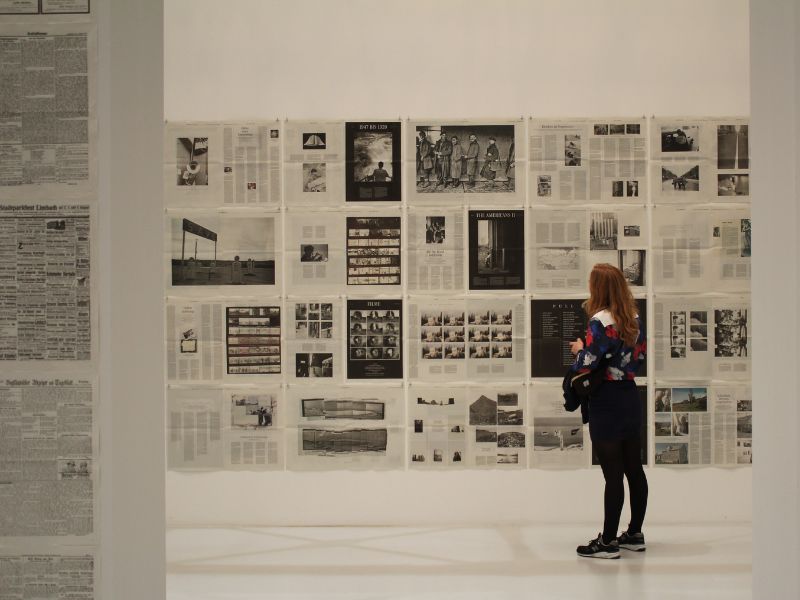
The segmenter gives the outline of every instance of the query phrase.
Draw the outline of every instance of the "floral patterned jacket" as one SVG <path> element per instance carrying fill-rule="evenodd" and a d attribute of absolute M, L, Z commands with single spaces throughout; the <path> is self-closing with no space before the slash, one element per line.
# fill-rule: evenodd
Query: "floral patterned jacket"
<path fill-rule="evenodd" d="M 644 325 L 638 315 L 639 334 L 634 347 L 625 346 L 616 329 L 611 314 L 608 310 L 602 310 L 591 317 L 588 324 L 585 343 L 585 347 L 578 353 L 570 370 L 577 373 L 587 372 L 597 368 L 604 355 L 609 355 L 605 379 L 613 381 L 626 380 L 633 380 L 645 359 L 646 351 L 646 334 Z"/>

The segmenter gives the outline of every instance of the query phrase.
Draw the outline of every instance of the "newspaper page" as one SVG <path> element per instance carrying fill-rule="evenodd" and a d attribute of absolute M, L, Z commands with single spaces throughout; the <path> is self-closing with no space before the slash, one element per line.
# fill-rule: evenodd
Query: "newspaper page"
<path fill-rule="evenodd" d="M 280 378 L 281 370 L 281 307 L 279 301 L 274 304 L 246 305 L 240 302 L 226 307 L 226 362 L 228 375 L 245 375 L 272 376 L 273 379 Z"/>
<path fill-rule="evenodd" d="M 291 373 L 291 367 L 294 366 L 293 376 L 288 379 L 298 382 L 313 383 L 320 379 L 325 383 L 341 381 L 344 362 L 341 347 L 343 341 L 341 320 L 342 306 L 341 299 L 334 297 L 311 297 L 287 298 L 286 308 L 287 324 L 286 328 L 287 372 Z"/>
<path fill-rule="evenodd" d="M 402 235 L 401 216 L 399 212 L 394 213 L 347 215 L 346 220 L 347 286 L 369 286 L 374 292 L 378 286 L 386 286 L 387 290 L 398 289 L 402 281 L 401 257 L 402 253 Z"/>
<path fill-rule="evenodd" d="M 707 289 L 714 272 L 712 265 L 712 216 L 711 211 L 680 207 L 670 207 L 658 206 L 653 209 L 654 290 L 665 291 L 701 292 Z"/>
<path fill-rule="evenodd" d="M 274 470 L 283 468 L 283 405 L 280 385 L 253 385 L 233 387 L 215 387 L 169 388 L 167 398 L 167 423 L 168 429 L 167 462 L 169 470 Z"/>
<path fill-rule="evenodd" d="M 525 290 L 525 222 L 523 210 L 470 210 L 468 214 L 469 290 Z"/>
<path fill-rule="evenodd" d="M 551 290 L 576 291 L 585 289 L 590 271 L 595 263 L 609 263 L 620 268 L 631 287 L 637 292 L 644 292 L 646 288 L 647 249 L 649 245 L 649 230 L 646 209 L 642 207 L 627 207 L 602 210 L 582 209 L 557 210 L 538 208 L 531 209 L 530 216 L 531 246 L 530 276 L 537 290 Z"/>
<path fill-rule="evenodd" d="M 742 296 L 731 296 L 723 298 L 658 296 L 654 297 L 654 346 L 655 376 L 660 378 L 731 380 L 747 379 L 751 376 L 750 355 L 752 328 L 749 298 Z"/>
<path fill-rule="evenodd" d="M 523 297 L 504 297 L 496 299 L 440 300 L 414 298 L 409 301 L 408 317 L 409 321 L 408 354 L 409 378 L 432 381 L 445 380 L 484 380 L 488 378 L 522 380 L 525 376 L 525 343 L 526 333 L 524 302 Z"/>
<path fill-rule="evenodd" d="M 0 15 L 40 15 L 89 14 L 90 10 L 90 0 L 0 0 Z"/>
<path fill-rule="evenodd" d="M 469 466 L 476 468 L 525 468 L 527 464 L 526 437 L 526 390 L 524 385 L 499 385 L 485 388 L 471 385 L 467 390 L 468 416 L 468 448 Z"/>
<path fill-rule="evenodd" d="M 15 550 L 13 555 L 7 550 L 0 549 L 0 598 L 11 600 L 43 599 L 92 600 L 100 596 L 95 593 L 99 583 L 99 566 L 96 555 L 85 547 L 69 549 L 58 547 L 44 550 L 18 553 L 21 549 Z"/>
<path fill-rule="evenodd" d="M 0 312 L 0 361 L 89 361 L 92 357 L 93 339 L 92 284 L 91 280 L 92 248 L 91 212 L 89 205 L 0 204 L 0 296 L 3 308 Z"/>
<path fill-rule="evenodd" d="M 408 289 L 411 293 L 426 292 L 464 291 L 464 258 L 465 246 L 464 213 L 459 209 L 428 208 L 424 210 L 412 210 L 408 212 L 407 220 L 408 230 L 408 253 L 407 257 Z"/>
<path fill-rule="evenodd" d="M 405 432 L 403 414 L 403 388 L 396 385 L 376 387 L 289 386 L 287 390 L 287 466 L 294 470 L 378 469 L 396 469 L 404 467 Z"/>
<path fill-rule="evenodd" d="M 749 202 L 749 119 L 738 117 L 720 119 L 716 118 L 658 117 L 651 121 L 651 170 L 653 184 L 652 199 L 655 204 L 676 203 L 696 204 L 726 202 Z"/>
<path fill-rule="evenodd" d="M 566 412 L 563 407 L 564 401 L 561 385 L 537 383 L 529 386 L 530 418 L 527 425 L 531 426 L 529 438 L 529 463 L 532 468 L 553 468 L 588 467 L 590 460 L 590 444 L 588 428 L 584 428 L 580 411 Z"/>
<path fill-rule="evenodd" d="M 223 378 L 225 346 L 223 338 L 225 312 L 224 314 L 224 301 L 193 302 L 174 300 L 167 301 L 166 332 L 167 380 L 172 382 L 183 381 L 218 380 Z"/>
<path fill-rule="evenodd" d="M 648 407 L 648 389 L 646 385 L 637 385 L 637 390 L 640 407 L 640 415 L 641 419 L 639 433 L 640 443 L 640 454 L 641 464 L 646 467 L 649 464 L 648 459 L 649 440 L 648 430 L 649 432 Z M 599 459 L 593 447 L 592 452 L 592 466 L 600 466 Z"/>
<path fill-rule="evenodd" d="M 492 205 L 504 203 L 523 205 L 525 197 L 524 125 L 522 120 L 508 121 L 447 121 L 430 120 L 409 122 L 406 131 L 407 165 L 411 164 L 410 148 L 415 145 L 414 169 L 406 169 L 406 184 L 409 191 L 408 200 L 412 205 L 465 203 L 469 202 Z M 516 165 L 519 160 L 521 165 L 519 182 L 516 176 Z"/>
<path fill-rule="evenodd" d="M 744 385 L 714 385 L 711 389 L 711 400 L 714 412 L 714 432 L 713 463 L 720 466 L 731 465 L 752 465 L 752 390 L 750 386 Z"/>
<path fill-rule="evenodd" d="M 553 377 L 561 379 L 574 361 L 574 357 L 570 351 L 570 343 L 585 336 L 588 323 L 588 319 L 583 306 L 584 298 L 533 298 L 531 302 L 531 378 Z M 642 298 L 636 301 L 642 323 L 647 325 L 647 309 L 646 300 Z M 639 372 L 643 377 L 647 372 L 647 366 L 644 362 Z"/>
<path fill-rule="evenodd" d="M 0 457 L 0 536 L 89 536 L 94 533 L 96 510 L 95 486 L 97 463 L 96 431 L 92 383 L 87 380 L 46 378 L 0 379 Z"/>
<path fill-rule="evenodd" d="M 280 240 L 281 228 L 280 213 L 248 211 L 224 212 L 196 212 L 181 210 L 169 212 L 167 217 L 168 251 L 166 258 L 167 287 L 170 292 L 196 296 L 202 295 L 240 292 L 242 286 L 260 286 L 259 292 L 276 294 L 280 291 L 281 275 L 279 271 L 281 244 Z"/>
<path fill-rule="evenodd" d="M 347 299 L 348 348 L 347 379 L 403 379 L 403 358 L 402 299 Z"/>
<path fill-rule="evenodd" d="M 342 121 L 290 121 L 285 122 L 284 153 L 284 191 L 286 205 L 291 208 L 298 207 L 340 207 L 344 205 L 346 168 L 345 149 L 345 127 Z"/>
<path fill-rule="evenodd" d="M 571 203 L 636 203 L 646 196 L 647 184 L 647 124 L 643 117 L 638 118 L 594 120 L 590 119 L 545 120 L 533 119 L 529 122 L 530 200 L 532 204 Z"/>
<path fill-rule="evenodd" d="M 411 384 L 408 393 L 408 419 L 410 468 L 415 469 L 448 469 L 467 467 L 467 455 L 466 451 L 467 433 L 466 387 L 462 386 L 428 386 Z"/>
<path fill-rule="evenodd" d="M 390 265 L 396 261 L 398 274 L 400 253 L 399 240 L 396 246 L 367 247 L 358 245 L 358 253 L 349 258 L 350 252 L 356 253 L 355 243 L 347 252 L 345 247 L 350 241 L 345 234 L 345 217 L 341 213 L 300 210 L 290 210 L 286 215 L 286 245 L 285 249 L 287 278 L 286 285 L 291 292 L 306 292 L 316 289 L 340 291 L 346 283 L 345 273 L 348 266 L 354 269 L 378 269 Z M 385 250 L 390 250 L 394 254 L 378 254 Z M 375 241 L 382 238 L 366 238 Z M 360 279 L 360 274 L 352 277 Z"/>
<path fill-rule="evenodd" d="M 749 292 L 750 288 L 752 244 L 751 235 L 751 221 L 749 209 L 712 210 L 712 246 L 714 250 L 716 262 L 716 277 L 714 283 L 714 290 Z"/>
<path fill-rule="evenodd" d="M 401 172 L 402 154 L 401 121 L 357 121 L 345 123 L 345 157 L 346 161 L 345 182 L 345 201 L 350 202 L 400 202 L 402 198 L 402 183 Z"/>
<path fill-rule="evenodd" d="M 166 206 L 183 206 L 190 207 L 232 205 L 241 206 L 268 205 L 279 206 L 281 199 L 281 128 L 278 120 L 268 122 L 206 123 L 167 123 L 165 128 L 164 149 L 164 197 Z"/>
<path fill-rule="evenodd" d="M 0 101 L 3 105 L 0 132 L 0 198 L 18 197 L 23 190 L 26 198 L 45 199 L 55 197 L 89 197 L 96 184 L 96 119 L 95 114 L 96 60 L 95 31 L 93 25 L 85 23 L 37 23 L 34 32 L 29 24 L 0 24 L 0 56 L 4 65 L 0 76 Z M 25 8 L 14 3 L 5 2 L 0 7 L 0 13 L 10 7 Z"/>

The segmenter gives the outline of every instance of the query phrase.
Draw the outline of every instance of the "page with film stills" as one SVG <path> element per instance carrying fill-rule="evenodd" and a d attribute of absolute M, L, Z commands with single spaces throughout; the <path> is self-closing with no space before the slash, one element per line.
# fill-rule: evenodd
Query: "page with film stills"
<path fill-rule="evenodd" d="M 346 167 L 345 138 L 345 125 L 343 121 L 298 121 L 288 120 L 284 126 L 284 193 L 286 206 L 290 208 L 299 207 L 339 207 L 345 204 L 345 178 L 349 171 Z"/>
<path fill-rule="evenodd" d="M 346 216 L 347 286 L 370 286 L 364 288 L 376 293 L 381 289 L 377 286 L 385 286 L 385 290 L 398 290 L 402 282 L 401 259 L 402 255 L 401 214 L 397 213 L 364 213 Z"/>
<path fill-rule="evenodd" d="M 347 371 L 347 379 L 403 379 L 403 354 L 402 299 L 347 299 L 348 350 Z"/>
<path fill-rule="evenodd" d="M 530 277 L 536 290 L 549 290 L 580 291 L 585 289 L 591 270 L 596 263 L 608 263 L 620 268 L 628 282 L 635 292 L 643 292 L 647 289 L 646 257 L 649 244 L 649 230 L 646 209 L 640 206 L 601 210 L 589 209 L 573 209 L 555 210 L 539 208 L 530 208 Z"/>
<path fill-rule="evenodd" d="M 469 466 L 475 468 L 525 468 L 527 464 L 526 438 L 527 432 L 526 403 L 526 387 L 520 383 L 516 385 L 497 385 L 489 387 L 471 386 L 467 388 L 468 420 L 468 452 Z"/>
<path fill-rule="evenodd" d="M 402 198 L 402 187 L 401 168 L 402 158 L 401 121 L 347 121 L 345 125 L 345 198 L 346 202 L 400 202 Z"/>
<path fill-rule="evenodd" d="M 450 291 L 459 293 L 464 290 L 464 270 L 465 236 L 464 214 L 462 209 L 448 209 L 437 207 L 408 211 L 407 218 L 408 249 L 407 254 L 407 285 L 410 293 L 430 292 L 435 293 Z"/>
<path fill-rule="evenodd" d="M 654 444 L 656 465 L 701 465 L 730 466 L 752 463 L 752 398 L 748 386 L 710 385 L 706 382 L 676 382 L 669 385 L 661 384 L 656 387 L 654 399 Z"/>
<path fill-rule="evenodd" d="M 749 298 L 745 296 L 731 296 L 714 298 L 693 296 L 662 296 L 656 295 L 654 299 L 654 318 L 653 353 L 656 378 L 743 380 L 751 378 L 750 356 L 752 329 Z"/>
<path fill-rule="evenodd" d="M 164 140 L 164 206 L 178 206 L 195 207 L 228 205 L 245 206 L 279 206 L 281 199 L 281 125 L 279 121 L 226 123 L 212 122 L 168 122 L 165 127 Z"/>
<path fill-rule="evenodd" d="M 244 375 L 269 376 L 273 379 L 279 379 L 282 371 L 281 356 L 281 308 L 279 300 L 269 304 L 263 301 L 256 304 L 231 301 L 225 309 L 226 364 L 227 375 Z"/>
<path fill-rule="evenodd" d="M 469 202 L 480 204 L 524 204 L 526 171 L 524 156 L 525 151 L 524 122 L 520 119 L 489 121 L 450 121 L 434 120 L 409 122 L 406 129 L 407 165 L 415 164 L 415 168 L 406 170 L 406 183 L 408 191 L 408 200 L 411 205 L 462 204 Z M 415 148 L 414 163 L 411 157 L 411 147 Z M 518 173 L 515 168 L 519 160 L 521 168 Z"/>
<path fill-rule="evenodd" d="M 644 117 L 615 119 L 530 119 L 528 128 L 530 176 L 529 195 L 531 204 L 570 203 L 574 204 L 606 202 L 615 203 L 640 203 L 645 196 L 647 188 L 647 123 Z"/>
<path fill-rule="evenodd" d="M 505 297 L 494 299 L 474 298 L 444 301 L 418 297 L 408 299 L 408 354 L 409 378 L 432 381 L 443 380 L 483 380 L 487 378 L 522 380 L 525 375 L 525 318 L 523 297 Z"/>
<path fill-rule="evenodd" d="M 533 468 L 554 468 L 558 469 L 588 467 L 591 461 L 591 452 L 588 428 L 584 427 L 580 410 L 566 412 L 563 406 L 564 400 L 560 383 L 545 384 L 537 383 L 528 386 L 529 409 L 528 413 L 529 439 L 529 465 Z"/>
<path fill-rule="evenodd" d="M 281 389 L 279 385 L 231 387 L 170 387 L 167 391 L 167 469 L 175 471 L 192 470 L 283 469 L 282 451 L 283 445 Z"/>
<path fill-rule="evenodd" d="M 405 429 L 403 425 L 403 388 L 399 385 L 374 387 L 362 386 L 291 386 L 287 388 L 287 460 L 288 468 L 296 470 L 376 469 L 396 469 L 404 467 L 404 447 Z"/>
<path fill-rule="evenodd" d="M 186 381 L 215 380 L 222 379 L 225 366 L 225 351 L 224 329 L 225 309 L 223 300 L 191 301 L 175 298 L 168 298 L 166 305 L 166 354 L 167 362 L 166 377 L 169 382 Z"/>
<path fill-rule="evenodd" d="M 531 378 L 563 378 L 567 370 L 574 362 L 574 356 L 570 351 L 570 343 L 579 338 L 585 339 L 588 322 L 588 318 L 583 307 L 584 298 L 532 298 L 531 303 Z M 644 298 L 636 299 L 640 318 L 646 329 L 647 319 L 647 304 Z M 639 376 L 646 376 L 647 366 L 645 361 L 639 369 Z M 652 337 L 648 333 L 648 340 Z"/>
<path fill-rule="evenodd" d="M 469 290 L 525 290 L 525 226 L 523 210 L 470 210 L 468 214 Z"/>
<path fill-rule="evenodd" d="M 342 301 L 336 297 L 318 297 L 304 296 L 287 298 L 286 303 L 286 343 L 287 379 L 291 381 L 310 383 L 320 383 L 339 382 L 342 377 L 344 360 L 341 349 L 343 339 L 341 318 L 342 310 Z"/>
<path fill-rule="evenodd" d="M 203 296 L 236 293 L 249 293 L 276 294 L 280 292 L 281 278 L 279 271 L 281 246 L 280 213 L 255 211 L 191 211 L 186 208 L 167 212 L 167 226 L 166 285 L 168 293 L 190 296 Z M 247 287 L 252 291 L 242 292 Z"/>
<path fill-rule="evenodd" d="M 740 117 L 722 118 L 658 117 L 651 120 L 651 151 L 652 201 L 656 204 L 676 203 L 695 204 L 726 202 L 749 202 L 749 119 Z"/>
<path fill-rule="evenodd" d="M 340 291 L 346 283 L 346 269 L 352 263 L 356 269 L 374 268 L 378 269 L 394 264 L 399 275 L 399 238 L 396 246 L 356 246 L 361 239 L 380 241 L 392 238 L 374 238 L 368 237 L 353 239 L 353 253 L 358 249 L 358 254 L 349 259 L 349 238 L 345 235 L 346 219 L 345 214 L 333 212 L 318 212 L 310 213 L 306 210 L 289 210 L 285 214 L 285 231 L 286 245 L 285 250 L 286 286 L 290 293 L 307 293 L 315 290 Z M 397 254 L 378 254 L 383 250 L 389 250 Z M 399 237 L 399 225 L 397 225 L 397 234 Z"/>
<path fill-rule="evenodd" d="M 411 469 L 450 469 L 467 467 L 467 430 L 466 387 L 461 385 L 441 386 L 412 384 L 408 388 L 407 402 L 409 439 L 408 444 L 409 464 Z"/>

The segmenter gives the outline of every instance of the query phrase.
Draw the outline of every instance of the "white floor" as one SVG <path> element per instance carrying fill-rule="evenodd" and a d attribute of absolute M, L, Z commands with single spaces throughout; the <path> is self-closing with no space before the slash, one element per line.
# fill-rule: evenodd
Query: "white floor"
<path fill-rule="evenodd" d="M 643 599 L 740 599 L 751 598 L 751 560 L 752 532 L 750 524 L 647 525 L 648 551 L 641 553 L 624 552 L 620 561 L 578 558 L 573 548 L 597 534 L 590 526 L 526 524 L 517 526 L 416 528 L 402 527 L 307 527 L 170 529 L 167 535 L 168 600 L 241 600 L 246 598 L 304 600 L 330 599 L 343 600 L 489 600 L 531 598 L 554 599 L 628 598 Z"/>

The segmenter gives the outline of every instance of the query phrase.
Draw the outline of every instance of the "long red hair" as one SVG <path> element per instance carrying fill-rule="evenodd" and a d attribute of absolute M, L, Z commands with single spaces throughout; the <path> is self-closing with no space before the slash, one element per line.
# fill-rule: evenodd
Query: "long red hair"
<path fill-rule="evenodd" d="M 631 347 L 635 345 L 639 334 L 639 328 L 636 318 L 638 310 L 630 288 L 621 270 L 611 264 L 603 263 L 597 263 L 592 270 L 589 279 L 589 287 L 590 297 L 582 304 L 589 318 L 601 310 L 607 309 L 611 314 L 617 331 L 627 346 Z"/>

